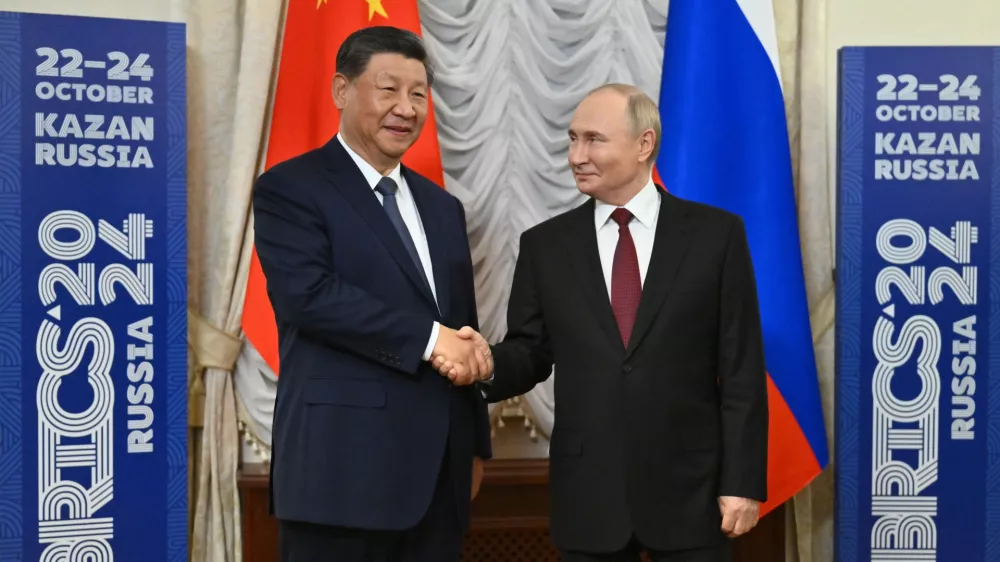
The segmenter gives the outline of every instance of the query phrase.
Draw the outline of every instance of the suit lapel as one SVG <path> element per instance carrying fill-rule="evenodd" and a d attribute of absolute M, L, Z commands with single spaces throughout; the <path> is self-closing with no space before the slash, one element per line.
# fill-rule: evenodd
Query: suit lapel
<path fill-rule="evenodd" d="M 447 214 L 436 212 L 433 200 L 426 191 L 428 187 L 421 179 L 416 177 L 409 169 L 404 166 L 402 171 L 414 200 L 428 244 L 433 272 L 439 312 L 443 318 L 447 318 L 450 311 L 450 271 L 447 258 L 447 246 L 449 239 L 442 223 L 442 218 Z M 441 189 L 433 185 L 430 189 Z"/>
<path fill-rule="evenodd" d="M 326 144 L 327 168 L 330 180 L 374 232 L 416 288 L 433 306 L 435 302 L 433 296 L 419 274 L 417 267 L 392 224 L 373 190 L 368 184 L 364 176 L 335 137 Z"/>
<path fill-rule="evenodd" d="M 636 319 L 626 352 L 626 358 L 632 355 L 641 343 L 659 312 L 684 259 L 689 246 L 688 241 L 692 228 L 687 219 L 687 212 L 680 201 L 659 187 L 661 195 L 660 208 L 650 261 L 645 280 Z"/>
<path fill-rule="evenodd" d="M 575 210 L 574 225 L 572 237 L 564 247 L 572 248 L 574 265 L 578 271 L 577 277 L 584 292 L 591 311 L 600 327 L 616 350 L 624 351 L 623 344 L 612 309 L 601 263 L 594 220 L 595 203 L 593 199 Z"/>

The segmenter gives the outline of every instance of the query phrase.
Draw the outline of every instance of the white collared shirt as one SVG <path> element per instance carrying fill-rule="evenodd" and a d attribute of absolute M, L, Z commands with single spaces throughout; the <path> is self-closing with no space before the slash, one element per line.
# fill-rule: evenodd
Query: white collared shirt
<path fill-rule="evenodd" d="M 639 265 L 641 282 L 644 284 L 651 256 L 660 206 L 660 195 L 652 179 L 623 207 L 632 213 L 635 218 L 628 224 L 635 246 Z M 619 236 L 619 227 L 610 217 L 617 206 L 595 200 L 595 223 L 600 259 L 607 289 L 610 297 L 613 260 Z"/>
<path fill-rule="evenodd" d="M 398 189 L 395 196 L 401 216 L 410 234 L 434 298 L 438 300 L 427 238 L 411 191 L 401 173 L 401 167 L 398 163 L 386 176 L 396 182 Z M 353 150 L 338 133 L 336 137 L 358 167 L 373 191 L 383 176 L 376 169 Z M 429 360 L 437 340 L 440 327 L 436 321 L 431 331 L 431 336 L 423 357 L 425 361 Z M 375 190 L 376 196 L 381 204 L 383 200 L 383 196 Z"/>
<path fill-rule="evenodd" d="M 629 222 L 629 229 L 635 245 L 639 264 L 641 284 L 644 283 L 650 261 L 660 207 L 660 194 L 651 177 L 648 182 L 624 207 L 632 213 L 635 219 Z M 595 199 L 595 211 L 594 215 L 600 259 L 608 293 L 610 299 L 612 270 L 615 251 L 619 236 L 619 227 L 610 217 L 617 206 L 605 203 Z M 496 373 L 492 373 L 489 379 L 482 381 L 486 384 L 492 384 Z"/>

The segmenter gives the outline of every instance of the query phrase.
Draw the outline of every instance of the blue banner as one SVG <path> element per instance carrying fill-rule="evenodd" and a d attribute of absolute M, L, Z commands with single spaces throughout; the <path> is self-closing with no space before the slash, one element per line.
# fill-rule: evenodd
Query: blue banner
<path fill-rule="evenodd" d="M 1000 47 L 878 47 L 842 49 L 839 62 L 839 177 L 838 194 L 836 463 L 837 467 L 836 548 L 838 561 L 1000 561 L 1000 372 L 1000 272 Z"/>
<path fill-rule="evenodd" d="M 181 24 L 0 12 L 0 561 L 178 561 L 187 559 L 186 161 L 185 27 Z"/>

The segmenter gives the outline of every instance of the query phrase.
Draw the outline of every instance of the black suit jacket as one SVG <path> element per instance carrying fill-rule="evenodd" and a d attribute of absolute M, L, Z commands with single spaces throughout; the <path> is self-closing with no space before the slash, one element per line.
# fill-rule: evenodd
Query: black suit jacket
<path fill-rule="evenodd" d="M 477 326 L 473 273 L 463 208 L 456 198 L 404 166 L 402 173 L 414 197 L 429 244 L 440 311 L 371 187 L 336 137 L 324 146 L 273 167 L 257 180 L 253 194 L 256 248 L 277 322 L 280 347 L 280 371 L 274 416 L 271 476 L 272 511 L 281 519 L 365 529 L 405 529 L 417 524 L 428 508 L 443 461 L 451 464 L 460 519 L 467 524 L 473 455 L 490 458 L 490 432 L 486 402 L 472 387 L 456 388 L 421 359 L 435 320 L 448 327 Z"/>
<path fill-rule="evenodd" d="M 753 271 L 743 224 L 737 216 L 712 207 L 682 200 L 661 190 L 661 206 L 641 302 L 628 348 L 623 346 L 612 311 L 598 253 L 593 200 L 523 233 L 508 306 L 506 338 L 494 347 L 495 371 L 493 383 L 482 387 L 492 402 L 525 393 L 555 370 L 555 422 L 550 445 L 551 532 L 555 544 L 561 549 L 594 552 L 619 551 L 635 535 L 645 546 L 661 551 L 709 546 L 724 540 L 717 498 L 723 494 L 765 500 L 768 416 L 762 336 Z"/>

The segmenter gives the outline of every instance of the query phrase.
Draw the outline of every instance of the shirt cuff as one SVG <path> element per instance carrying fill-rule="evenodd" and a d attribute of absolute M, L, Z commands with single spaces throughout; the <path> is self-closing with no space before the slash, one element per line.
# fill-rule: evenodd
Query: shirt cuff
<path fill-rule="evenodd" d="M 479 381 L 479 385 L 491 386 L 494 380 L 495 372 L 491 373 L 490 378 Z M 481 386 L 479 390 L 484 399 L 488 399 L 488 394 L 486 390 Z"/>
<path fill-rule="evenodd" d="M 435 321 L 433 325 L 429 340 L 422 357 L 422 361 L 431 361 L 431 356 L 438 340 L 440 329 L 440 324 Z"/>

